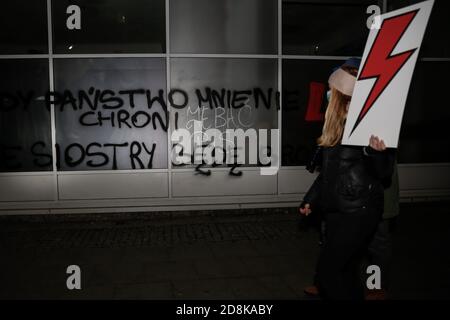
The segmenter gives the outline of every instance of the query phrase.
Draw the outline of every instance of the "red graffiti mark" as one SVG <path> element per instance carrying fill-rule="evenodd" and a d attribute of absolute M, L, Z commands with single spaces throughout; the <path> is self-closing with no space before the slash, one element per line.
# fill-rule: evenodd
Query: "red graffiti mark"
<path fill-rule="evenodd" d="M 315 82 L 310 82 L 309 91 L 309 95 L 306 113 L 305 117 L 305 121 L 311 122 L 318 121 L 323 121 L 325 115 L 321 112 L 321 108 L 323 100 L 325 90 L 325 86 L 323 83 Z"/>

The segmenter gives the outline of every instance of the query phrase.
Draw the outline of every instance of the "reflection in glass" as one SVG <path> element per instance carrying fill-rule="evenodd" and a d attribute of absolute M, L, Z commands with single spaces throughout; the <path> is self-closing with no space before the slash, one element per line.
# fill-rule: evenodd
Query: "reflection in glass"
<path fill-rule="evenodd" d="M 450 117 L 450 109 L 446 93 L 448 90 L 448 75 L 450 72 L 450 62 L 419 62 L 414 73 L 405 108 L 400 136 L 399 147 L 399 163 L 450 162 L 450 143 L 447 130 Z"/>
<path fill-rule="evenodd" d="M 171 53 L 218 53 L 222 54 L 231 53 L 254 54 L 277 54 L 277 0 L 223 0 L 219 1 L 203 0 L 170 0 L 170 23 Z"/>
<path fill-rule="evenodd" d="M 15 0 L 13 1 L 2 1 L 0 13 L 0 54 L 44 54 L 48 52 L 48 48 L 47 11 L 46 0 Z"/>
<path fill-rule="evenodd" d="M 165 0 L 147 0 L 110 0 L 106 1 L 98 0 L 81 0 L 75 1 L 60 0 L 52 1 L 53 11 L 54 53 L 165 53 Z M 66 10 L 71 5 L 78 5 L 81 12 L 81 29 L 69 30 L 66 24 L 71 14 L 67 14 Z"/>
<path fill-rule="evenodd" d="M 282 130 L 282 164 L 286 166 L 304 166 L 310 158 L 316 145 L 316 139 L 320 136 L 323 124 L 323 118 L 327 103 L 326 92 L 328 89 L 328 79 L 334 68 L 342 64 L 342 61 L 336 60 L 284 60 L 283 63 Z"/>
<path fill-rule="evenodd" d="M 283 38 L 283 54 L 316 55 L 341 55 L 346 56 L 351 55 L 358 56 L 362 56 L 369 30 L 365 24 L 370 15 L 366 13 L 367 6 L 373 4 L 382 6 L 378 1 L 363 1 L 359 0 L 347 1 L 326 1 L 284 0 L 282 10 L 283 24 L 282 28 Z"/>
<path fill-rule="evenodd" d="M 0 80 L 0 126 L 1 130 L 0 141 L 0 171 L 39 171 L 52 170 L 52 159 L 50 111 L 46 108 L 45 95 L 49 89 L 48 60 L 44 59 L 37 59 L 15 60 L 0 60 L 0 69 L 2 73 Z"/>
<path fill-rule="evenodd" d="M 136 169 L 167 168 L 167 116 L 165 98 L 165 60 L 158 58 L 106 58 L 102 59 L 59 59 L 54 61 L 56 98 L 55 102 L 56 124 L 56 138 L 58 145 L 58 167 L 63 170 Z"/>
<path fill-rule="evenodd" d="M 219 129 L 223 134 L 226 129 L 271 129 L 278 128 L 277 105 L 277 61 L 273 59 L 241 59 L 191 58 L 172 58 L 171 63 L 171 90 L 173 97 L 171 124 L 172 129 L 185 128 L 194 134 L 194 120 L 202 121 L 204 131 L 211 128 Z M 183 94 L 177 91 L 178 89 L 182 90 Z"/>

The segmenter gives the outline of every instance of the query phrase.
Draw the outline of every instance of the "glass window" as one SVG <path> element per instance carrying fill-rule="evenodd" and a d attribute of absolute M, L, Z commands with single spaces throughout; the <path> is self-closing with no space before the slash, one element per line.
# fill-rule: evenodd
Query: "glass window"
<path fill-rule="evenodd" d="M 423 57 L 450 57 L 450 41 L 448 41 L 448 14 L 450 11 L 450 2 L 443 0 L 435 0 L 428 25 L 426 30 L 421 48 L 420 55 Z M 388 7 L 389 11 L 405 7 L 423 1 L 421 0 L 388 0 Z"/>
<path fill-rule="evenodd" d="M 450 162 L 450 143 L 447 130 L 450 117 L 450 111 L 447 94 L 448 90 L 448 76 L 450 73 L 450 62 L 419 62 L 416 67 L 409 92 L 403 118 L 402 127 L 399 144 L 399 162 L 404 163 Z"/>
<path fill-rule="evenodd" d="M 317 138 L 320 136 L 323 124 L 323 117 L 327 104 L 326 92 L 328 89 L 328 79 L 334 68 L 342 64 L 342 61 L 334 60 L 283 60 L 283 67 L 282 116 L 282 164 L 285 166 L 304 166 L 310 158 L 315 147 Z"/>
<path fill-rule="evenodd" d="M 167 168 L 167 110 L 165 100 L 166 82 L 165 59 L 159 58 L 100 58 L 98 59 L 58 59 L 54 60 L 55 88 L 56 138 L 58 146 L 58 168 L 64 170 L 136 169 Z"/>
<path fill-rule="evenodd" d="M 44 59 L 32 59 L 20 60 L 15 59 L 11 60 L 0 60 L 0 69 L 2 75 L 0 79 L 0 126 L 1 130 L 0 141 L 0 171 L 39 171 L 52 170 L 52 152 L 50 112 L 45 101 L 46 94 L 49 89 L 48 60 Z"/>
<path fill-rule="evenodd" d="M 0 54 L 44 54 L 48 52 L 48 39 L 47 16 L 47 11 L 46 0 L 17 0 L 13 1 L 2 1 L 0 13 Z"/>
<path fill-rule="evenodd" d="M 53 11 L 52 15 L 54 36 L 54 53 L 160 53 L 165 52 L 165 0 L 155 0 L 150 1 L 142 0 L 110 0 L 106 1 L 100 0 L 60 0 L 52 1 Z M 71 26 L 75 23 L 71 20 L 72 12 L 68 14 L 66 9 L 72 5 L 76 5 L 80 8 L 81 18 L 80 29 L 68 29 L 67 20 Z"/>
<path fill-rule="evenodd" d="M 223 0 L 219 1 L 203 0 L 171 0 L 170 5 L 170 33 L 171 53 L 218 53 L 225 54 L 229 53 L 254 54 L 277 54 L 277 0 Z"/>
<path fill-rule="evenodd" d="M 406 104 L 399 144 L 399 154 L 398 158 L 400 163 L 417 163 L 450 162 L 450 141 L 442 133 L 450 117 L 450 112 L 445 102 L 443 94 L 447 89 L 446 75 L 450 72 L 450 62 L 419 62 L 416 67 Z M 283 165 L 305 165 L 312 153 L 317 139 L 320 135 L 323 122 L 323 116 L 326 106 L 326 100 L 327 80 L 333 68 L 340 65 L 341 61 L 328 61 L 284 60 L 283 65 L 283 80 L 282 155 Z"/>
<path fill-rule="evenodd" d="M 283 23 L 282 31 L 283 35 L 283 54 L 316 55 L 338 55 L 347 56 L 351 55 L 362 56 L 363 51 L 369 31 L 366 25 L 366 21 L 371 16 L 365 12 L 367 8 L 370 4 L 380 5 L 378 1 L 363 1 L 359 0 L 335 1 L 324 0 L 316 1 L 294 0 L 284 0 L 282 9 Z"/>
<path fill-rule="evenodd" d="M 171 123 L 171 129 L 188 129 L 192 135 L 194 131 L 194 120 L 202 121 L 204 133 L 207 129 L 214 128 L 220 130 L 223 134 L 226 129 L 241 129 L 245 131 L 249 129 L 271 129 L 278 128 L 277 105 L 277 61 L 273 59 L 239 59 L 205 58 L 172 58 L 171 63 L 171 90 L 168 101 L 172 100 Z M 248 155 L 249 145 L 245 144 L 246 164 L 252 164 L 249 160 Z M 207 136 L 205 141 L 211 141 Z"/>

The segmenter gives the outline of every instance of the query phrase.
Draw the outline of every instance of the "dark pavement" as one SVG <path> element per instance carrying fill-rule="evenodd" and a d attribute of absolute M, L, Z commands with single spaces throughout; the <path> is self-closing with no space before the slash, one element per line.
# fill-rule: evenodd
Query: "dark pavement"
<path fill-rule="evenodd" d="M 319 250 L 317 230 L 299 228 L 299 217 L 295 208 L 287 209 L 242 210 L 238 212 L 216 211 L 211 214 L 191 213 L 154 213 L 0 217 L 0 298 L 5 299 L 306 299 L 302 289 L 311 282 Z M 394 230 L 394 258 L 389 298 L 394 299 L 450 299 L 450 202 L 419 203 L 403 203 Z M 68 290 L 66 286 L 66 267 L 77 264 L 81 269 L 81 290 Z"/>

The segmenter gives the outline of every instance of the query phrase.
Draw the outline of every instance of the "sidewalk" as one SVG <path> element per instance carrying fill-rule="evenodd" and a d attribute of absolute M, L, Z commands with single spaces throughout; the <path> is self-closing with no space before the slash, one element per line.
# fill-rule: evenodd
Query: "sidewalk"
<path fill-rule="evenodd" d="M 211 216 L 165 215 L 149 218 L 152 214 L 134 215 L 125 219 L 107 219 L 94 216 L 88 221 L 67 217 L 57 218 L 33 217 L 25 221 L 3 217 L 0 221 L 0 248 L 1 252 L 0 273 L 0 298 L 15 299 L 305 299 L 303 288 L 311 283 L 315 264 L 319 250 L 317 232 L 311 228 L 305 231 L 299 229 L 298 216 L 294 209 L 272 213 L 267 209 L 258 214 L 248 214 L 244 211 L 238 215 L 225 212 Z M 450 210 L 447 202 L 438 203 L 404 204 L 395 235 L 395 253 L 391 297 L 401 299 L 450 298 L 450 256 L 447 252 L 450 244 Z M 67 290 L 66 285 L 66 268 L 70 265 L 77 265 L 81 268 L 82 290 Z"/>

